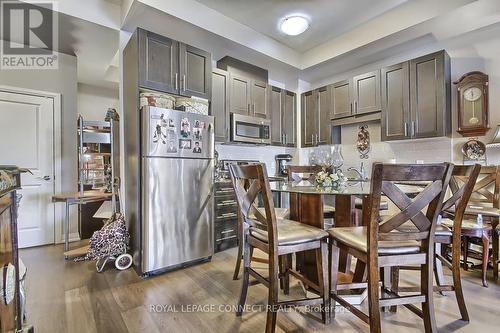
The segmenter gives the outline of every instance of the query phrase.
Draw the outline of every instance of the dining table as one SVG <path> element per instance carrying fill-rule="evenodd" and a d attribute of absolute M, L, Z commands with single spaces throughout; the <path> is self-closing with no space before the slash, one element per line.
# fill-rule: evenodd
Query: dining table
<path fill-rule="evenodd" d="M 318 228 L 325 229 L 329 227 L 325 222 L 323 213 L 325 196 L 334 196 L 335 204 L 335 220 L 334 227 L 346 227 L 355 226 L 363 221 L 358 221 L 355 203 L 357 198 L 362 200 L 362 207 L 367 207 L 370 198 L 371 184 L 369 180 L 351 180 L 338 187 L 326 187 L 315 184 L 313 180 L 305 179 L 298 180 L 278 180 L 270 183 L 270 187 L 272 192 L 289 193 L 290 199 L 289 218 L 293 220 L 313 226 Z M 302 273 L 310 280 L 315 283 L 318 281 L 315 256 L 314 251 L 306 251 L 296 256 L 296 261 L 297 269 Z M 343 272 L 347 276 L 352 274 L 352 282 L 362 282 L 365 271 L 365 265 L 360 262 L 356 263 L 355 270 L 351 274 L 351 260 L 347 253 L 340 252 L 339 272 Z M 397 186 L 410 197 L 415 196 L 423 190 L 426 184 L 398 183 Z"/>

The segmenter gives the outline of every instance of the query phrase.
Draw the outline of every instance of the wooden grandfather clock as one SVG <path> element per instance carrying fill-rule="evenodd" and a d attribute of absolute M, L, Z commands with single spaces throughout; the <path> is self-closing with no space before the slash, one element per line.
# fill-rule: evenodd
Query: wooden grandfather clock
<path fill-rule="evenodd" d="M 458 93 L 458 128 L 457 132 L 466 137 L 469 136 L 483 136 L 490 129 L 489 125 L 488 102 L 488 75 L 478 71 L 474 71 L 464 75 L 457 81 L 453 83 L 457 85 Z"/>

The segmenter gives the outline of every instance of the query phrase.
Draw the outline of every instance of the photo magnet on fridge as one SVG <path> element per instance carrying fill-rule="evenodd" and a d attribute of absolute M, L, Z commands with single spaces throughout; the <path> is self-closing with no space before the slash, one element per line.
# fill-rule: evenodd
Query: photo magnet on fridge
<path fill-rule="evenodd" d="M 190 126 L 191 126 L 188 118 L 182 118 L 180 126 L 181 130 L 180 131 L 181 136 L 185 138 L 189 137 L 190 133 Z"/>
<path fill-rule="evenodd" d="M 189 139 L 179 139 L 179 148 L 182 149 L 191 149 L 192 147 L 192 141 Z"/>
<path fill-rule="evenodd" d="M 172 139 L 171 138 L 168 142 L 167 149 L 167 153 L 177 153 L 178 149 L 177 151 L 177 148 L 175 144 L 175 141 Z"/>
<path fill-rule="evenodd" d="M 193 152 L 194 153 L 196 153 L 201 154 L 202 152 L 202 143 L 197 141 L 196 141 L 194 145 Z"/>

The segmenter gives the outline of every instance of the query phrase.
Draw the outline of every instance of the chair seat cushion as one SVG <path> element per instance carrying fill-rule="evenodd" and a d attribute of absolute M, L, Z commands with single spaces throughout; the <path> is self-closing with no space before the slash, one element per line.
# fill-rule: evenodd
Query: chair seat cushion
<path fill-rule="evenodd" d="M 383 200 L 381 200 L 379 210 L 388 210 L 389 208 L 388 202 Z M 362 209 L 363 205 L 362 204 L 362 199 L 358 198 L 356 198 L 355 201 L 355 208 L 358 209 Z"/>
<path fill-rule="evenodd" d="M 323 238 L 328 237 L 328 233 L 324 230 L 295 221 L 286 219 L 279 219 L 277 225 L 278 241 L 278 245 L 281 246 L 295 245 L 323 239 Z M 268 232 L 255 228 L 251 228 L 250 233 L 252 236 L 264 242 L 268 242 Z"/>
<path fill-rule="evenodd" d="M 486 217 L 500 217 L 500 209 L 494 208 L 491 206 L 484 205 L 480 204 L 469 204 L 466 209 L 465 214 L 466 215 L 476 215 L 481 214 Z M 455 210 L 455 206 L 452 206 L 446 211 L 452 214 L 454 214 Z"/>
<path fill-rule="evenodd" d="M 367 253 L 367 227 L 340 227 L 338 228 L 331 228 L 328 232 L 334 240 L 362 252 Z M 420 243 L 417 241 L 379 241 L 379 247 L 378 251 L 379 255 L 411 254 L 420 252 Z"/>
<path fill-rule="evenodd" d="M 324 214 L 330 214 L 335 213 L 335 207 L 330 205 L 325 205 L 324 204 L 323 209 Z"/>
<path fill-rule="evenodd" d="M 463 218 L 461 228 L 464 229 L 482 229 L 491 225 L 485 223 L 481 226 L 478 224 L 476 220 L 464 219 Z M 450 219 L 444 218 L 443 217 L 442 222 L 441 222 L 443 226 L 445 226 L 449 228 L 453 228 L 454 221 Z"/>

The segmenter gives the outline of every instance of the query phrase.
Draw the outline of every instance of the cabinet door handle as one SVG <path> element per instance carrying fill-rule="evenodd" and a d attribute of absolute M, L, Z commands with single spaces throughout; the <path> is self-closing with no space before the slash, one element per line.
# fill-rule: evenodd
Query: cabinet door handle
<path fill-rule="evenodd" d="M 415 135 L 416 130 L 415 125 L 415 121 L 412 121 L 411 126 L 411 131 L 412 133 L 411 134 L 413 138 Z"/>
<path fill-rule="evenodd" d="M 352 115 L 353 112 L 353 104 L 351 101 L 350 106 L 350 111 Z"/>
<path fill-rule="evenodd" d="M 175 89 L 177 92 L 178 88 L 178 80 L 179 78 L 178 73 L 175 73 Z"/>
<path fill-rule="evenodd" d="M 287 134 L 284 134 L 284 140 L 285 138 L 284 142 L 285 140 L 284 144 L 287 145 Z"/>
<path fill-rule="evenodd" d="M 248 108 L 248 112 L 250 115 L 251 111 L 251 107 L 250 102 L 247 107 Z"/>
<path fill-rule="evenodd" d="M 405 121 L 404 126 L 404 136 L 407 137 L 408 135 L 408 125 Z"/>
<path fill-rule="evenodd" d="M 184 73 L 183 78 L 183 91 L 186 91 L 186 76 Z"/>
<path fill-rule="evenodd" d="M 357 114 L 357 101 L 354 101 L 354 113 Z"/>

